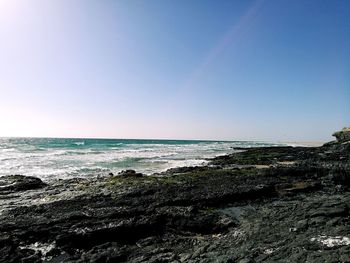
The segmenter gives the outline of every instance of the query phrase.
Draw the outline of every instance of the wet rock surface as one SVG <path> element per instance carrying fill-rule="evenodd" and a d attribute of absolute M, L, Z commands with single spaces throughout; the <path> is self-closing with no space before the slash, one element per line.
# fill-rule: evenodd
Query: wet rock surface
<path fill-rule="evenodd" d="M 39 178 L 29 176 L 17 175 L 9 175 L 11 176 L 6 176 L 0 177 L 0 195 L 2 194 L 6 194 L 10 193 L 23 191 L 33 189 L 43 188 L 46 184 L 42 182 Z"/>
<path fill-rule="evenodd" d="M 291 147 L 254 148 L 225 156 L 214 158 L 209 166 L 172 169 L 165 173 L 152 176 L 141 176 L 134 171 L 127 171 L 121 174 L 104 178 L 63 180 L 46 185 L 38 179 L 30 177 L 1 177 L 0 190 L 1 211 L 0 216 L 0 262 L 242 262 L 350 262 L 350 144 L 332 143 L 318 148 Z"/>
<path fill-rule="evenodd" d="M 144 175 L 141 173 L 137 173 L 135 172 L 137 171 L 133 170 L 129 169 L 131 170 L 124 170 L 118 173 L 119 176 L 130 177 L 141 177 Z M 113 174 L 109 174 L 112 176 L 113 176 Z"/>

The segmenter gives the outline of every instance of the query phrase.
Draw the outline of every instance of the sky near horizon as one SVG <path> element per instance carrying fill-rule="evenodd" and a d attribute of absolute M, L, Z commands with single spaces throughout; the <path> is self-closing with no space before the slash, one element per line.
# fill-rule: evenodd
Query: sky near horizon
<path fill-rule="evenodd" d="M 0 0 L 0 136 L 56 137 L 153 138 L 283 141 L 328 141 L 332 132 L 350 124 L 350 0 L 294 0 L 237 0 L 233 1 L 179 0 L 118 0 L 114 1 L 80 0 Z"/>

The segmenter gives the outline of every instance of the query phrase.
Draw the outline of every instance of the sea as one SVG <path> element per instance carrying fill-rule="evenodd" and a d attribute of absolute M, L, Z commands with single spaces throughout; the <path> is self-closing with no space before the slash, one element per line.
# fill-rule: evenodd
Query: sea
<path fill-rule="evenodd" d="M 117 174 L 124 169 L 131 169 L 148 175 L 165 171 L 170 168 L 186 166 L 198 166 L 208 164 L 208 159 L 217 156 L 233 153 L 236 146 L 245 148 L 282 145 L 277 143 L 242 141 L 210 141 L 188 140 L 112 139 L 88 139 L 38 138 L 0 138 L 0 176 L 18 174 L 38 177 L 45 181 L 82 177 L 106 176 L 110 173 Z"/>

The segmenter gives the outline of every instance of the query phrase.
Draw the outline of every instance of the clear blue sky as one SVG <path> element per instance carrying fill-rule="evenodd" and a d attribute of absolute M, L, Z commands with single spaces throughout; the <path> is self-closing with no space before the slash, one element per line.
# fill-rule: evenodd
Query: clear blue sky
<path fill-rule="evenodd" d="M 311 140 L 329 140 L 332 132 L 350 124 L 350 1 L 342 0 L 269 0 L 263 1 L 233 0 L 210 1 L 198 0 L 125 0 L 121 1 L 57 0 L 33 0 L 29 1 L 0 0 L 0 136 L 97 137 L 128 138 L 164 138 L 290 141 Z"/>

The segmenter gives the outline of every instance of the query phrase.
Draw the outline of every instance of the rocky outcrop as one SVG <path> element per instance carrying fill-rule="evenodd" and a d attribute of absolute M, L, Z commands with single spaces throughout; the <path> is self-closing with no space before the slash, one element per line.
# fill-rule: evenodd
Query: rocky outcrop
<path fill-rule="evenodd" d="M 350 127 L 346 127 L 348 128 L 344 128 L 340 131 L 334 133 L 333 136 L 336 137 L 337 141 L 341 143 L 348 142 L 350 142 Z"/>
<path fill-rule="evenodd" d="M 130 170 L 124 170 L 118 173 L 118 176 L 129 177 L 141 177 L 143 176 L 142 173 L 136 173 L 136 171 L 134 170 L 128 169 Z"/>
<path fill-rule="evenodd" d="M 38 178 L 29 176 L 17 175 L 9 175 L 11 176 L 6 176 L 0 177 L 0 194 L 22 191 L 40 188 L 41 188 L 47 185 Z"/>
<path fill-rule="evenodd" d="M 349 234 L 350 198 L 349 182 L 350 174 L 350 144 L 339 143 L 315 148 L 291 147 L 254 148 L 234 154 L 213 159 L 209 166 L 172 169 L 164 173 L 153 176 L 140 176 L 134 171 L 125 171 L 117 176 L 89 179 L 78 179 L 54 182 L 45 188 L 39 179 L 19 177 L 2 177 L 2 186 L 11 186 L 11 182 L 26 181 L 26 187 L 8 188 L 0 197 L 0 262 L 194 262 L 350 262 L 350 238 Z M 29 185 L 38 185 L 27 192 Z"/>

